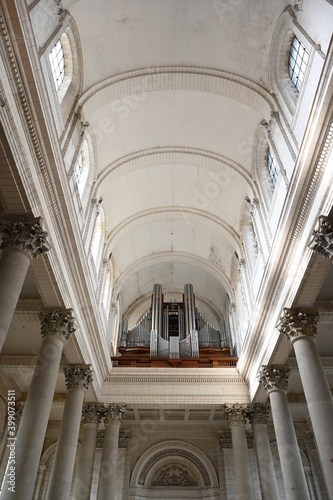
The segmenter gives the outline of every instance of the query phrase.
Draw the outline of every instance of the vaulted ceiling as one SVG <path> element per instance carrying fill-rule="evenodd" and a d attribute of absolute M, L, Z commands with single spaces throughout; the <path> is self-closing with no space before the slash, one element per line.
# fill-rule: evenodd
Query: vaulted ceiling
<path fill-rule="evenodd" d="M 124 313 L 140 298 L 148 298 L 155 282 L 161 283 L 165 292 L 181 292 L 185 283 L 192 282 L 196 294 L 210 304 L 216 316 L 223 316 L 227 292 L 232 297 L 232 261 L 235 251 L 241 257 L 240 224 L 242 205 L 247 196 L 251 200 L 257 196 L 252 174 L 252 147 L 257 128 L 262 120 L 269 121 L 272 105 L 269 81 L 270 48 L 276 23 L 288 2 L 283 1 L 229 2 L 177 1 L 79 1 L 68 0 L 62 3 L 75 20 L 82 48 L 83 89 L 80 99 L 82 118 L 89 123 L 96 137 L 98 176 L 95 187 L 95 198 L 103 198 L 102 208 L 105 216 L 108 254 L 112 253 L 115 270 L 116 293 L 120 293 Z"/>

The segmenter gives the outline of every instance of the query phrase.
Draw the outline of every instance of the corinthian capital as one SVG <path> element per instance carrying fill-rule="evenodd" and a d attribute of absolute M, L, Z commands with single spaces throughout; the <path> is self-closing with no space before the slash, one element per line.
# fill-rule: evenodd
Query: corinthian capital
<path fill-rule="evenodd" d="M 42 226 L 42 218 L 36 218 L 31 220 L 27 220 L 23 217 L 19 217 L 13 222 L 1 220 L 0 223 L 0 231 L 2 234 L 2 238 L 1 249 L 3 250 L 7 248 L 14 248 L 22 251 L 28 254 L 30 258 L 33 258 L 48 251 L 50 247 L 46 240 L 47 236 L 47 232 L 43 231 Z"/>
<path fill-rule="evenodd" d="M 65 378 L 66 384 L 67 389 L 81 389 L 86 390 L 89 386 L 93 379 L 92 375 L 92 371 L 90 367 L 86 365 L 73 365 L 72 367 L 64 369 Z"/>
<path fill-rule="evenodd" d="M 284 316 L 280 318 L 280 322 L 277 326 L 278 330 L 284 335 L 293 343 L 298 339 L 306 336 L 315 339 L 317 332 L 316 326 L 319 319 L 318 310 L 313 310 L 301 308 L 295 309 L 284 308 Z"/>
<path fill-rule="evenodd" d="M 240 424 L 245 426 L 246 422 L 247 414 L 246 408 L 247 410 L 247 405 L 242 405 L 238 403 L 234 403 L 236 404 L 225 404 L 224 407 L 224 412 L 229 422 L 230 426 Z"/>
<path fill-rule="evenodd" d="M 115 403 L 111 403 L 110 405 L 106 406 L 105 410 L 104 419 L 105 424 L 112 423 L 116 424 L 120 426 L 125 416 L 126 412 L 126 406 L 123 402 L 120 406 Z"/>
<path fill-rule="evenodd" d="M 270 412 L 270 410 L 269 406 L 258 403 L 254 404 L 251 404 L 247 406 L 247 414 L 249 419 L 252 423 L 253 424 L 267 424 Z"/>
<path fill-rule="evenodd" d="M 41 335 L 44 337 L 50 336 L 54 336 L 59 338 L 64 341 L 68 339 L 71 334 L 75 332 L 74 318 L 72 314 L 72 309 L 62 310 L 56 308 L 52 309 L 50 313 L 41 313 L 39 317 L 41 321 Z"/>
<path fill-rule="evenodd" d="M 319 229 L 313 232 L 313 238 L 308 245 L 310 249 L 319 254 L 329 259 L 332 264 L 333 260 L 333 220 L 331 220 L 327 217 L 323 216 L 319 216 Z"/>
<path fill-rule="evenodd" d="M 92 423 L 99 424 L 101 421 L 104 414 L 104 405 L 99 403 L 90 402 L 85 404 L 84 403 L 82 410 L 82 423 L 85 424 Z"/>
<path fill-rule="evenodd" d="M 279 390 L 287 392 L 288 382 L 290 372 L 289 368 L 285 366 L 275 365 L 269 366 L 263 365 L 259 372 L 258 378 L 259 382 L 263 384 L 268 393 L 274 390 Z"/>

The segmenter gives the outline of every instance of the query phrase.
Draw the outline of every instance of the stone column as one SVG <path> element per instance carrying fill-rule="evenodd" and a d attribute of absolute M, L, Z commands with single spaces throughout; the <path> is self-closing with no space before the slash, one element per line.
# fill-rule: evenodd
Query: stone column
<path fill-rule="evenodd" d="M 0 352 L 1 352 L 10 326 L 17 303 L 26 275 L 28 269 L 33 258 L 49 250 L 49 246 L 46 241 L 47 233 L 42 230 L 42 218 L 37 218 L 27 222 L 22 216 L 21 218 L 17 218 L 15 222 L 0 221 L 0 231 L 2 235 L 0 267 Z"/>
<path fill-rule="evenodd" d="M 300 308 L 296 310 L 284 308 L 284 317 L 280 318 L 280 322 L 278 326 L 279 331 L 289 339 L 294 349 L 297 362 L 306 400 L 316 440 L 324 476 L 326 481 L 329 498 L 333 500 L 333 401 L 331 391 L 320 360 L 316 346 L 316 336 L 317 332 L 316 325 L 319 319 L 317 311 Z"/>
<path fill-rule="evenodd" d="M 68 392 L 60 429 L 52 470 L 48 489 L 47 500 L 52 500 L 56 499 L 67 500 L 69 499 L 76 455 L 84 394 L 92 380 L 92 370 L 87 366 L 75 365 L 64 370 L 66 385 Z"/>
<path fill-rule="evenodd" d="M 83 426 L 81 444 L 78 460 L 77 474 L 74 483 L 73 500 L 89 500 L 91 491 L 95 455 L 96 447 L 98 426 L 104 413 L 104 405 L 91 402 L 84 405 L 82 413 L 82 420 Z"/>
<path fill-rule="evenodd" d="M 287 399 L 287 388 L 290 371 L 287 367 L 273 365 L 271 366 L 262 366 L 259 375 L 259 380 L 264 386 L 270 398 L 271 408 L 282 472 L 287 498 L 289 500 L 310 500 L 306 480 L 294 427 Z"/>
<path fill-rule="evenodd" d="M 119 431 L 121 424 L 126 413 L 126 404 L 118 405 L 111 403 L 106 409 L 104 418 L 105 428 L 105 433 L 102 454 L 101 464 L 97 495 L 97 500 L 114 500 L 115 490 L 118 449 Z"/>
<path fill-rule="evenodd" d="M 53 309 L 51 313 L 41 315 L 41 331 L 43 338 L 42 344 L 25 404 L 17 436 L 16 447 L 16 491 L 15 496 L 8 490 L 4 490 L 1 494 L 1 500 L 10 500 L 14 498 L 28 500 L 32 499 L 43 445 L 60 364 L 64 341 L 69 338 L 70 334 L 75 331 L 72 310 L 65 310 Z"/>
<path fill-rule="evenodd" d="M 231 430 L 234 461 L 234 466 L 236 482 L 237 498 L 240 500 L 254 500 L 255 496 L 253 487 L 250 462 L 247 444 L 247 441 L 245 427 L 247 415 L 246 409 L 246 405 L 239 405 L 237 402 L 236 404 L 224 406 L 226 416 L 229 422 Z"/>
<path fill-rule="evenodd" d="M 248 417 L 252 424 L 255 446 L 255 450 L 257 461 L 260 486 L 261 490 L 262 500 L 279 500 L 279 495 L 272 454 L 268 435 L 267 426 L 270 409 L 268 406 L 260 404 L 248 405 Z"/>

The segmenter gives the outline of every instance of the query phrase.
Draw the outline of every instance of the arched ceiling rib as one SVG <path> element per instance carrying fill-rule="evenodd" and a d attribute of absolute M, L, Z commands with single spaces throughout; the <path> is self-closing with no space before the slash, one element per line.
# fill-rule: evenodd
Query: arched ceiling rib
<path fill-rule="evenodd" d="M 262 113 L 255 111 L 239 101 L 214 94 L 194 91 L 187 91 L 172 90 L 168 91 L 158 91 L 147 93 L 138 101 L 131 98 L 114 101 L 111 106 L 107 101 L 104 106 L 86 118 L 94 130 L 98 147 L 99 174 L 108 166 L 126 155 L 134 154 L 139 151 L 157 148 L 166 148 L 172 145 L 179 148 L 194 149 L 201 149 L 224 157 L 243 167 L 246 171 L 251 172 L 251 158 L 249 154 L 243 154 L 253 142 L 254 135 L 258 125 L 265 117 Z"/>
<path fill-rule="evenodd" d="M 105 254 L 108 255 L 112 249 L 119 241 L 122 237 L 124 233 L 128 232 L 139 226 L 157 221 L 180 219 L 186 224 L 193 223 L 200 221 L 208 227 L 210 227 L 212 231 L 217 233 L 221 231 L 232 245 L 236 245 L 241 255 L 241 244 L 239 236 L 232 226 L 229 225 L 222 220 L 207 212 L 193 208 L 182 206 L 174 206 L 170 207 L 157 207 L 152 210 L 148 210 L 137 213 L 123 221 L 115 227 L 112 230 L 108 235 L 108 239 L 106 246 Z"/>
<path fill-rule="evenodd" d="M 116 280 L 114 296 L 121 292 L 123 311 L 126 311 L 130 304 L 140 297 L 152 293 L 153 283 L 160 282 L 166 289 L 178 292 L 183 292 L 184 283 L 192 283 L 196 293 L 206 298 L 223 311 L 225 308 L 226 293 L 231 294 L 231 288 L 229 279 L 222 270 L 215 264 L 201 257 L 179 252 L 166 252 L 168 251 L 146 256 L 128 266 Z"/>
<path fill-rule="evenodd" d="M 155 67 L 137 70 L 115 76 L 95 85 L 82 95 L 79 101 L 79 105 L 86 118 L 90 116 L 106 105 L 132 96 L 139 96 L 137 102 L 144 100 L 147 93 L 159 91 L 194 91 L 216 95 L 240 102 L 267 119 L 270 113 L 275 107 L 273 97 L 261 86 L 247 79 L 234 74 L 204 68 L 184 67 Z"/>

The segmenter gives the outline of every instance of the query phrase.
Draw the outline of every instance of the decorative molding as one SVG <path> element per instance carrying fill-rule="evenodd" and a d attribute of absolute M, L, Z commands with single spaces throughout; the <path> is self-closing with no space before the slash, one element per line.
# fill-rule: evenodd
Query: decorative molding
<path fill-rule="evenodd" d="M 73 389 L 80 389 L 87 390 L 89 386 L 93 379 L 92 372 L 90 366 L 84 365 L 75 365 L 64 369 L 65 380 L 66 382 L 66 386 L 68 390 Z"/>
<path fill-rule="evenodd" d="M 36 218 L 29 220 L 24 217 L 19 217 L 14 221 L 10 221 L 0 220 L 0 230 L 2 234 L 1 250 L 8 248 L 13 248 L 25 252 L 31 258 L 35 258 L 51 249 L 46 239 L 49 234 L 42 229 L 42 218 Z"/>
<path fill-rule="evenodd" d="M 268 366 L 266 365 L 262 365 L 258 377 L 259 382 L 263 384 L 268 394 L 274 390 L 279 390 L 287 393 L 288 382 L 290 373 L 289 367 L 277 365 Z"/>
<path fill-rule="evenodd" d="M 237 403 L 233 404 L 225 404 L 224 407 L 224 413 L 231 427 L 234 425 L 240 425 L 245 426 L 247 417 L 247 405 L 239 404 L 240 403 Z"/>
<path fill-rule="evenodd" d="M 232 439 L 231 432 L 229 431 L 218 431 L 218 436 L 220 443 L 222 449 L 231 449 L 232 447 Z"/>
<path fill-rule="evenodd" d="M 98 425 L 101 421 L 104 414 L 104 410 L 105 408 L 103 404 L 92 402 L 88 402 L 83 405 L 82 412 L 82 423 L 84 424 L 93 423 Z"/>
<path fill-rule="evenodd" d="M 16 429 L 18 429 L 20 423 L 24 408 L 24 401 L 17 401 L 15 407 L 15 421 Z"/>
<path fill-rule="evenodd" d="M 270 406 L 259 403 L 254 403 L 256 404 L 251 404 L 247 405 L 247 414 L 248 418 L 252 423 L 253 424 L 263 424 L 267 425 L 270 413 Z"/>
<path fill-rule="evenodd" d="M 104 423 L 107 424 L 115 424 L 119 426 L 120 426 L 126 414 L 126 405 L 127 404 L 123 403 L 120 405 L 115 404 L 117 403 L 111 403 L 111 404 L 105 407 L 104 419 Z"/>
<path fill-rule="evenodd" d="M 333 263 L 333 220 L 331 220 L 327 217 L 323 216 L 318 217 L 319 223 L 319 229 L 313 231 L 313 238 L 308 245 L 309 248 L 316 253 L 317 253 L 326 258 L 328 258 L 331 263 Z"/>
<path fill-rule="evenodd" d="M 121 430 L 119 433 L 119 439 L 118 444 L 119 448 L 128 448 L 129 441 L 132 436 L 131 432 L 128 430 Z"/>
<path fill-rule="evenodd" d="M 102 448 L 104 443 L 105 431 L 106 430 L 99 430 L 97 433 L 96 448 Z"/>
<path fill-rule="evenodd" d="M 59 338 L 64 341 L 64 340 L 68 340 L 71 334 L 75 332 L 76 328 L 74 324 L 74 318 L 72 314 L 72 309 L 61 310 L 57 308 L 53 308 L 50 313 L 40 313 L 39 317 L 41 321 L 41 334 L 43 337 L 54 336 Z"/>
<path fill-rule="evenodd" d="M 300 308 L 296 309 L 284 308 L 284 316 L 280 318 L 280 322 L 277 326 L 278 330 L 293 344 L 297 340 L 303 337 L 309 337 L 315 340 L 317 332 L 317 323 L 319 320 L 319 315 L 317 310 Z"/>

